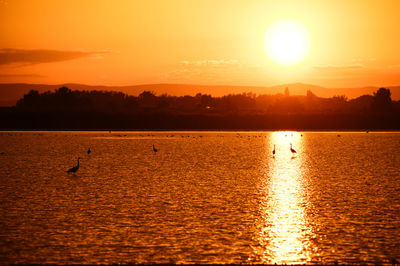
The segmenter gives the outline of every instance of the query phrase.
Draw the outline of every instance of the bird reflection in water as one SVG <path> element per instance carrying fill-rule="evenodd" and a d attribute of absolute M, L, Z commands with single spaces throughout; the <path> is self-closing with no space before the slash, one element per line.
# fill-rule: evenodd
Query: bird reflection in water
<path fill-rule="evenodd" d="M 258 230 L 257 239 L 260 246 L 258 259 L 263 263 L 294 264 L 302 264 L 310 262 L 310 240 L 311 228 L 306 221 L 306 213 L 304 207 L 306 203 L 304 196 L 304 182 L 302 162 L 300 156 L 295 160 L 291 160 L 291 157 L 294 152 L 291 142 L 296 146 L 301 147 L 303 140 L 298 133 L 294 132 L 288 137 L 288 132 L 275 132 L 271 134 L 270 142 L 265 146 L 270 148 L 272 143 L 276 143 L 276 153 L 275 160 L 268 156 L 268 167 L 265 174 L 265 182 L 260 185 L 264 196 L 260 205 L 260 218 L 257 226 Z M 290 149 L 286 149 L 289 143 L 290 143 Z M 270 150 L 265 152 L 270 155 Z"/>

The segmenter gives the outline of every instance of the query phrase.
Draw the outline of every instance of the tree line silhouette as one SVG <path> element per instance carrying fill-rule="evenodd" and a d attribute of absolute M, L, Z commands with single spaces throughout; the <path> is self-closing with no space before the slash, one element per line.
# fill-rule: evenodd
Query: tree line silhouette
<path fill-rule="evenodd" d="M 157 97 L 152 91 L 144 91 L 138 96 L 127 95 L 121 92 L 99 91 L 73 91 L 66 87 L 62 87 L 52 92 L 48 91 L 43 93 L 33 90 L 23 96 L 13 108 L 2 108 L 0 114 L 1 128 L 40 129 L 233 129 L 297 129 L 308 130 L 326 129 L 330 130 L 339 129 L 400 129 L 400 101 L 392 101 L 390 89 L 381 88 L 372 95 L 365 95 L 349 100 L 344 96 L 337 96 L 329 98 L 322 98 L 317 96 L 309 90 L 306 95 L 295 95 L 291 96 L 288 87 L 282 94 L 270 95 L 257 95 L 252 93 L 232 94 L 219 97 L 199 93 L 194 96 L 175 96 L 164 94 Z"/>

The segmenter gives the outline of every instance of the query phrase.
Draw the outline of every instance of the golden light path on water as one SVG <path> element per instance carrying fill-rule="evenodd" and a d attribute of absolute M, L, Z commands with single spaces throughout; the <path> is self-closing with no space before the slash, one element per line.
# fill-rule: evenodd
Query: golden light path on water
<path fill-rule="evenodd" d="M 258 241 L 260 244 L 260 260 L 265 263 L 292 264 L 303 264 L 311 261 L 309 236 L 313 233 L 311 228 L 306 221 L 306 216 L 305 207 L 307 203 L 304 197 L 304 187 L 305 180 L 301 154 L 303 143 L 303 138 L 301 134 L 297 132 L 272 132 L 270 142 L 266 144 L 266 157 L 268 167 L 265 174 L 265 182 L 261 186 L 264 197 L 261 202 L 260 209 L 261 218 L 258 224 Z M 297 152 L 293 154 L 290 149 L 290 143 Z M 274 144 L 276 152 L 275 156 L 271 155 Z"/>

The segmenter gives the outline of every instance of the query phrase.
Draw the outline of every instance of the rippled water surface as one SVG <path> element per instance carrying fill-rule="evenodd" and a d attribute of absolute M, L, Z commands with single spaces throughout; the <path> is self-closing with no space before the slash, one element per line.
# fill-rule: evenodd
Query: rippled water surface
<path fill-rule="evenodd" d="M 306 132 L 56 132 L 0 132 L 0 263 L 241 263 L 388 263 L 400 261 L 400 133 L 333 132 L 328 133 Z M 65 171 L 74 166 L 81 157 L 79 170 L 72 175 Z M 290 143 L 298 153 L 291 155 Z M 154 153 L 152 144 L 159 150 Z M 275 145 L 276 155 L 271 155 Z"/>

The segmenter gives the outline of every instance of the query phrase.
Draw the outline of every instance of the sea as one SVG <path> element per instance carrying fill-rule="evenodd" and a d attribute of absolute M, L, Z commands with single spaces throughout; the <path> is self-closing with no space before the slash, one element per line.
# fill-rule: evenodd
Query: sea
<path fill-rule="evenodd" d="M 0 131 L 0 264 L 114 264 L 118 263 L 233 264 L 393 264 L 400 262 L 400 132 L 372 132 L 227 131 Z M 77 172 L 66 172 L 79 164 Z"/>

